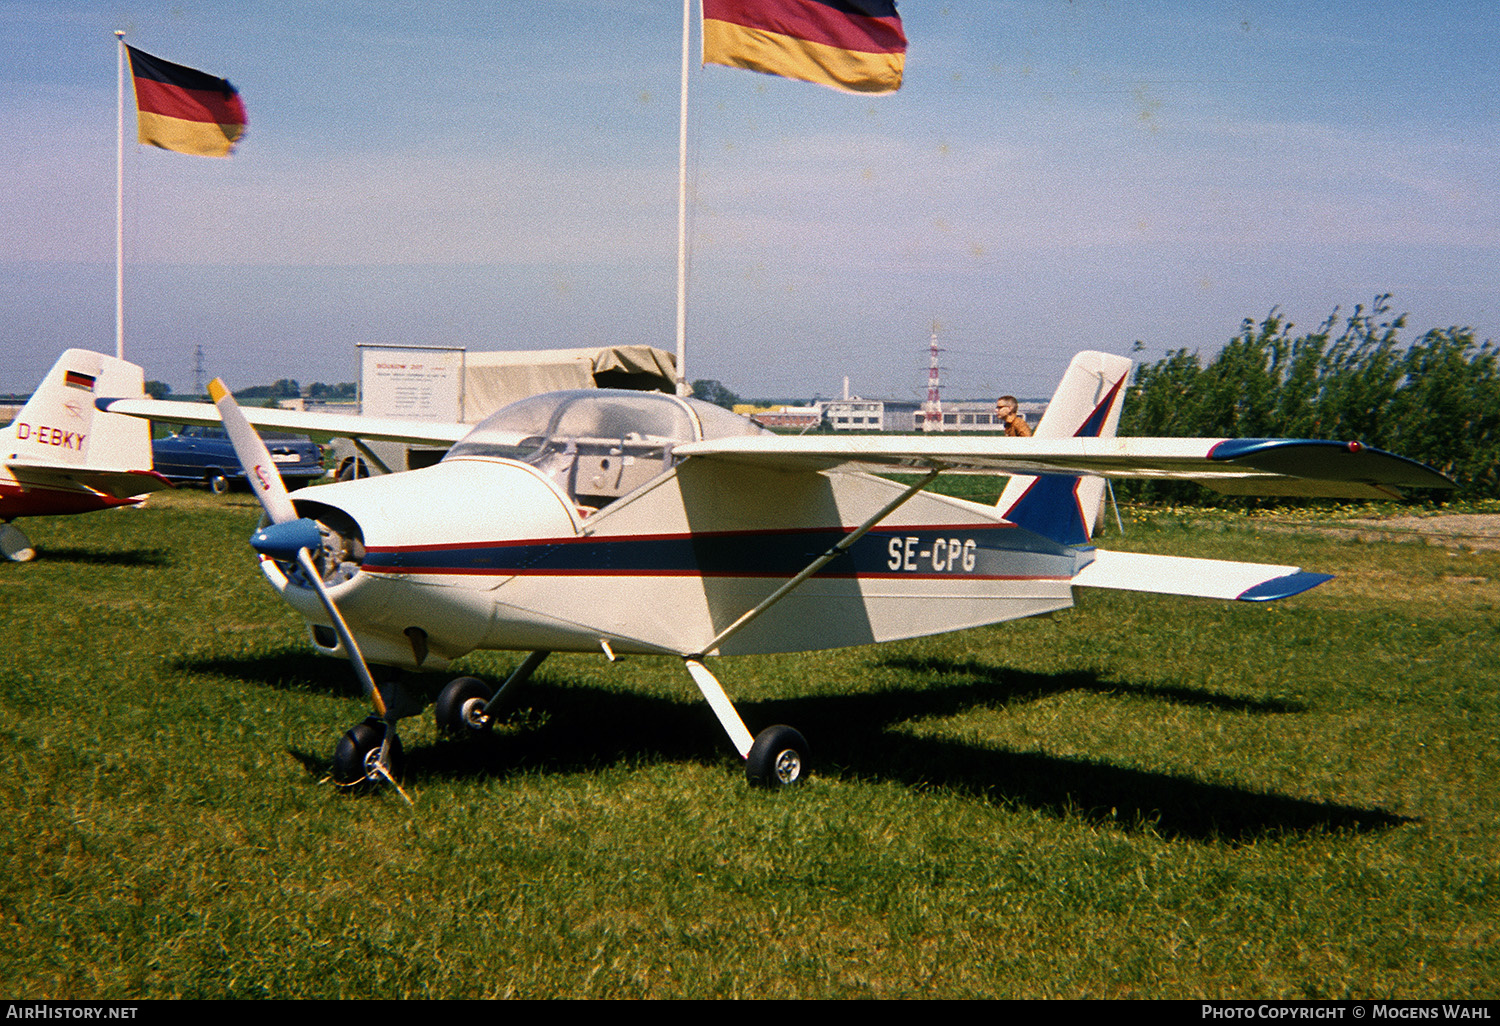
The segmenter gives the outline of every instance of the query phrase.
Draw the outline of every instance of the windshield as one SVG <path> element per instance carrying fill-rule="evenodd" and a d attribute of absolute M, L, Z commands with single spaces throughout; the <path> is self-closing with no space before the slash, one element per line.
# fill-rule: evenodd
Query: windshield
<path fill-rule="evenodd" d="M 507 405 L 481 422 L 450 449 L 445 459 L 467 456 L 488 456 L 526 461 L 538 454 L 557 411 L 560 399 L 571 393 L 561 392 L 536 396 Z"/>
<path fill-rule="evenodd" d="M 660 475 L 672 466 L 674 446 L 698 440 L 767 433 L 756 423 L 709 404 L 658 393 L 607 389 L 584 389 L 536 395 L 509 405 L 486 418 L 450 450 L 444 461 L 469 457 L 496 457 L 527 462 L 552 477 L 580 506 L 597 508 Z"/>

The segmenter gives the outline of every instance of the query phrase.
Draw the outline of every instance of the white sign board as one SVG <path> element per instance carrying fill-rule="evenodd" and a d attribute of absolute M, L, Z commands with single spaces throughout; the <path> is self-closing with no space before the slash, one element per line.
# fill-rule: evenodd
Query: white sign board
<path fill-rule="evenodd" d="M 464 357 L 464 350 L 361 347 L 361 408 L 364 415 L 372 416 L 458 422 L 461 418 Z"/>

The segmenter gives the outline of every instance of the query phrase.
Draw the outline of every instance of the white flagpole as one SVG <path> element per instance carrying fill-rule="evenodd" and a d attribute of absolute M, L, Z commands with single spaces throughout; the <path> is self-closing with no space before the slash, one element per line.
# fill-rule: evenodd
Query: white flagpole
<path fill-rule="evenodd" d="M 677 308 L 676 331 L 676 368 L 677 372 L 676 391 L 678 395 L 687 395 L 689 390 L 685 373 L 686 327 L 687 195 L 687 144 L 690 31 L 690 0 L 683 0 L 682 64 L 681 71 L 681 102 L 679 144 Z"/>
<path fill-rule="evenodd" d="M 118 45 L 117 64 L 117 172 L 116 189 L 117 211 L 116 240 L 116 290 L 115 303 L 116 325 L 116 358 L 124 360 L 124 330 L 123 319 L 124 297 L 123 266 L 124 234 L 123 216 L 124 104 L 124 72 L 125 56 L 124 31 L 115 31 Z"/>

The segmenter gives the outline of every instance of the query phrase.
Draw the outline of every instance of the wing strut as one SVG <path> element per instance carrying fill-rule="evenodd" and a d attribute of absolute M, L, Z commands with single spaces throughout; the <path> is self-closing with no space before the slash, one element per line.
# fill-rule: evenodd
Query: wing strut
<path fill-rule="evenodd" d="M 682 655 L 685 668 L 716 716 L 738 753 L 746 762 L 747 776 L 753 785 L 771 787 L 787 786 L 805 778 L 810 764 L 806 743 L 801 734 L 786 725 L 771 726 L 753 737 L 716 677 L 702 663 L 704 656 L 769 609 L 834 559 L 845 552 L 882 521 L 921 490 L 947 468 L 938 464 L 921 478 L 818 557 L 759 604 L 739 617 L 710 641 L 699 653 Z"/>
<path fill-rule="evenodd" d="M 931 482 L 946 468 L 937 466 L 820 556 L 755 607 L 743 614 L 711 640 L 701 651 L 688 657 L 696 662 L 761 615 L 865 536 L 872 529 Z"/>

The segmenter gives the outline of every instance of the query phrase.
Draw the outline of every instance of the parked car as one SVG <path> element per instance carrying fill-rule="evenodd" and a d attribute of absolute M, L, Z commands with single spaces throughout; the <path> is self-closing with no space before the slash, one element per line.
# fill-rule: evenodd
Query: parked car
<path fill-rule="evenodd" d="M 153 441 L 153 463 L 156 471 L 174 482 L 202 482 L 217 494 L 227 492 L 232 482 L 243 481 L 245 474 L 226 432 L 220 427 L 188 426 L 169 436 Z M 305 436 L 266 432 L 262 437 L 288 489 L 297 488 L 324 475 L 322 448 Z"/>

